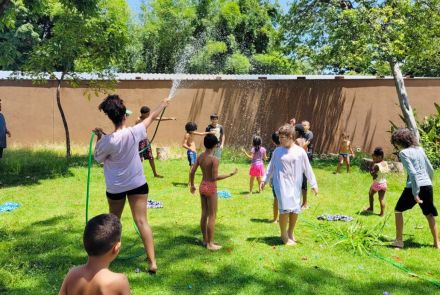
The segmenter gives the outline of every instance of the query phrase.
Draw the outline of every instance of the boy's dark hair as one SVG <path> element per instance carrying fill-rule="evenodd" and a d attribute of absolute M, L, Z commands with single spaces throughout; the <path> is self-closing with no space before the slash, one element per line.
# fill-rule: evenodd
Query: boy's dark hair
<path fill-rule="evenodd" d="M 123 119 L 126 114 L 126 108 L 124 104 L 122 99 L 117 95 L 109 95 L 102 101 L 98 108 L 99 110 L 104 112 L 111 120 L 115 125 L 119 125 L 123 120 Z"/>
<path fill-rule="evenodd" d="M 215 147 L 219 142 L 218 138 L 213 134 L 206 134 L 204 138 L 204 145 L 206 149 L 211 149 Z"/>
<path fill-rule="evenodd" d="M 140 110 L 140 113 L 143 114 L 150 113 L 150 108 L 147 106 L 142 106 Z"/>
<path fill-rule="evenodd" d="M 212 113 L 210 116 L 210 118 L 211 120 L 216 118 L 217 120 L 219 117 L 217 113 Z"/>
<path fill-rule="evenodd" d="M 384 152 L 382 147 L 376 147 L 373 152 L 373 155 L 378 157 L 382 157 L 383 159 L 384 155 Z"/>
<path fill-rule="evenodd" d="M 260 136 L 256 135 L 254 136 L 253 137 L 253 141 L 254 151 L 257 152 L 258 152 L 261 146 L 262 142 L 262 140 Z"/>
<path fill-rule="evenodd" d="M 305 136 L 305 130 L 303 126 L 301 125 L 303 124 L 296 124 L 295 126 L 295 130 L 298 134 L 299 138 L 304 138 Z"/>
<path fill-rule="evenodd" d="M 295 139 L 295 130 L 293 126 L 289 124 L 284 124 L 286 125 L 281 126 L 278 131 L 279 136 L 282 135 L 289 137 L 287 138 L 291 138 Z"/>
<path fill-rule="evenodd" d="M 185 128 L 186 132 L 190 133 L 197 130 L 197 124 L 193 122 L 188 122 L 187 124 L 186 122 Z"/>
<path fill-rule="evenodd" d="M 279 135 L 278 132 L 274 132 L 272 135 L 272 140 L 276 145 L 280 145 Z"/>
<path fill-rule="evenodd" d="M 391 142 L 394 146 L 398 145 L 407 148 L 411 146 L 418 146 L 418 142 L 416 137 L 412 131 L 410 129 L 406 128 L 400 128 L 396 130 L 392 134 L 391 138 Z"/>
<path fill-rule="evenodd" d="M 83 239 L 84 248 L 89 256 L 101 256 L 109 251 L 115 244 L 121 240 L 121 236 L 122 226 L 119 219 L 116 215 L 109 213 L 111 214 L 102 214 L 94 217 L 87 222 L 84 232 Z"/>

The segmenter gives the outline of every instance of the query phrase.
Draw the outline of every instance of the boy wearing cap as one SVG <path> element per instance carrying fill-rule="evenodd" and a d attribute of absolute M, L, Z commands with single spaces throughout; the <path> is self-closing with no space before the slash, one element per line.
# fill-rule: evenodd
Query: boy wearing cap
<path fill-rule="evenodd" d="M 214 133 L 217 138 L 219 143 L 218 143 L 214 153 L 214 156 L 220 160 L 222 154 L 222 150 L 224 146 L 225 137 L 224 128 L 222 125 L 218 124 L 218 116 L 216 113 L 212 113 L 210 117 L 211 123 L 212 124 L 208 125 L 205 131 L 208 132 L 214 132 Z"/>

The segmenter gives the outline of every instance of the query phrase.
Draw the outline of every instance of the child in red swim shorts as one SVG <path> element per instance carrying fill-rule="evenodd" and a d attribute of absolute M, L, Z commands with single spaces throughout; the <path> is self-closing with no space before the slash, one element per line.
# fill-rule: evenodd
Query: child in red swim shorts
<path fill-rule="evenodd" d="M 208 250 L 215 251 L 221 249 L 220 245 L 214 243 L 214 232 L 217 207 L 217 192 L 216 181 L 231 177 L 237 173 L 237 169 L 230 173 L 225 175 L 218 175 L 219 160 L 214 155 L 215 149 L 218 143 L 217 137 L 213 134 L 207 134 L 204 139 L 204 145 L 206 149 L 197 159 L 190 172 L 190 190 L 194 195 L 196 188 L 194 182 L 195 173 L 200 165 L 203 174 L 203 178 L 199 188 L 200 193 L 202 210 L 200 223 L 203 240 L 203 244 Z"/>

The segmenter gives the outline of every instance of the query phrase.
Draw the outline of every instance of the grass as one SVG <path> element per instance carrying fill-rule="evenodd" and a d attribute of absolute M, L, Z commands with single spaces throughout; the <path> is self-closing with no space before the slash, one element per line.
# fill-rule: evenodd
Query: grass
<path fill-rule="evenodd" d="M 368 205 L 368 189 L 371 182 L 371 177 L 354 166 L 350 174 L 332 175 L 336 163 L 328 161 L 315 162 L 314 166 L 320 189 L 320 196 L 309 196 L 311 208 L 300 215 L 296 233 L 299 244 L 295 247 L 287 247 L 280 244 L 278 225 L 268 223 L 272 216 L 272 196 L 270 190 L 248 198 L 244 196 L 248 188 L 248 164 L 240 158 L 223 161 L 220 170 L 227 172 L 238 166 L 239 175 L 219 183 L 219 188 L 228 189 L 234 196 L 230 199 L 220 199 L 215 239 L 225 247 L 220 252 L 212 253 L 201 247 L 199 241 L 199 198 L 190 194 L 186 186 L 188 167 L 185 158 L 156 163 L 159 171 L 165 179 L 154 179 L 147 162 L 144 165 L 151 192 L 149 198 L 163 202 L 164 209 L 149 209 L 148 214 L 154 233 L 159 272 L 155 277 L 135 269 L 145 270 L 144 256 L 128 260 L 119 259 L 112 264 L 112 270 L 125 273 L 129 278 L 132 294 L 381 294 L 435 294 L 440 289 L 425 281 L 410 275 L 383 261 L 356 250 L 357 247 L 374 251 L 383 257 L 402 264 L 417 274 L 440 282 L 439 252 L 431 248 L 432 241 L 427 223 L 418 207 L 404 214 L 406 249 L 398 250 L 375 244 L 391 239 L 394 235 L 394 221 L 392 212 L 405 181 L 405 175 L 393 175 L 389 177 L 389 191 L 386 195 L 387 208 L 385 217 L 358 215 L 359 211 Z M 81 240 L 85 216 L 85 195 L 87 171 L 87 156 L 78 153 L 68 162 L 64 159 L 61 151 L 48 149 L 7 149 L 0 163 L 0 204 L 9 201 L 19 202 L 22 207 L 12 212 L 0 214 L 0 294 L 53 294 L 57 292 L 65 275 L 70 267 L 84 263 L 86 259 Z M 91 180 L 90 216 L 106 212 L 105 187 L 102 166 L 93 165 Z M 123 245 L 121 256 L 133 255 L 143 249 L 133 227 L 130 212 L 127 207 L 123 215 Z M 350 215 L 356 219 L 350 223 L 317 221 L 316 217 L 324 213 Z M 439 171 L 435 172 L 434 195 L 439 206 Z M 196 179 L 200 180 L 200 171 Z"/>

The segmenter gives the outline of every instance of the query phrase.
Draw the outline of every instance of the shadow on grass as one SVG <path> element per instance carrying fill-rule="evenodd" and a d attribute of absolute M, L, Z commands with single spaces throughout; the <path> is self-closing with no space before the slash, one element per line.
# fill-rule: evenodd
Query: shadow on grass
<path fill-rule="evenodd" d="M 188 183 L 178 182 L 172 182 L 172 185 L 176 187 L 184 188 L 188 188 Z"/>
<path fill-rule="evenodd" d="M 256 223 L 273 223 L 273 220 L 272 220 L 265 218 L 251 218 L 250 221 Z"/>
<path fill-rule="evenodd" d="M 237 229 L 218 224 L 216 237 L 225 244 L 223 250 L 213 253 L 203 248 L 197 240 L 200 236 L 197 225 L 191 226 L 168 225 L 164 226 L 154 226 L 156 252 L 159 266 L 158 276 L 148 276 L 144 271 L 146 266 L 145 255 L 129 260 L 116 260 L 112 265 L 112 270 L 129 274 L 131 287 L 137 290 L 136 294 L 146 294 L 150 289 L 160 290 L 161 294 L 340 294 L 381 294 L 385 292 L 407 294 L 409 289 L 414 294 L 434 294 L 437 289 L 428 284 L 415 279 L 382 278 L 379 282 L 361 282 L 336 274 L 331 268 L 325 269 L 308 261 L 295 260 L 295 257 L 289 255 L 284 262 L 274 264 L 269 254 L 261 257 L 251 270 L 247 264 L 251 260 L 255 260 L 253 253 L 241 254 L 231 257 L 235 250 L 230 238 Z M 74 265 L 82 264 L 87 260 L 81 242 L 83 228 L 73 221 L 73 215 L 66 214 L 35 222 L 19 230 L 8 230 L 8 234 L 14 236 L 14 240 L 9 240 L 5 253 L 0 254 L 0 292 L 7 294 L 56 294 L 67 271 Z M 142 244 L 138 236 L 124 227 L 123 234 L 123 247 L 120 255 L 130 255 L 143 250 Z M 250 242 L 261 242 L 272 246 L 281 244 L 280 237 L 247 238 Z M 26 287 L 16 282 L 23 276 L 31 278 L 32 288 Z M 137 267 L 143 272 L 133 275 Z"/>
<path fill-rule="evenodd" d="M 48 179 L 58 177 L 66 177 L 73 176 L 69 168 L 76 167 L 87 167 L 88 161 L 87 156 L 83 155 L 74 155 L 68 160 L 64 155 L 50 150 L 41 150 L 35 151 L 28 149 L 8 149 L 4 154 L 3 159 L 0 160 L 0 178 L 2 187 L 8 187 L 22 185 L 31 185 L 37 183 L 43 179 Z"/>
<path fill-rule="evenodd" d="M 82 252 L 78 251 L 82 246 L 82 228 L 74 227 L 71 222 L 73 218 L 73 214 L 64 214 L 66 215 L 57 216 L 44 220 L 37 221 L 19 230 L 12 229 L 8 230 L 9 234 L 13 239 L 6 240 L 6 245 L 0 256 L 0 273 L 3 266 L 9 266 L 4 268 L 5 279 L 0 286 L 0 294 L 4 291 L 8 294 L 41 294 L 46 292 L 48 294 L 56 294 L 60 286 L 65 273 L 74 265 L 83 264 L 86 260 Z M 21 276 L 32 277 L 33 284 L 32 288 L 22 289 L 20 288 L 16 289 L 17 281 Z"/>
<path fill-rule="evenodd" d="M 246 239 L 247 241 L 252 242 L 262 243 L 266 244 L 270 246 L 274 246 L 283 245 L 283 243 L 280 237 L 278 236 L 270 236 L 268 237 L 250 237 Z"/>

